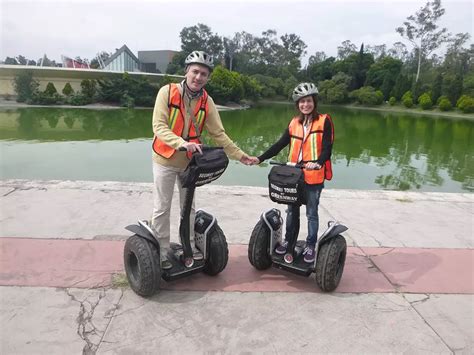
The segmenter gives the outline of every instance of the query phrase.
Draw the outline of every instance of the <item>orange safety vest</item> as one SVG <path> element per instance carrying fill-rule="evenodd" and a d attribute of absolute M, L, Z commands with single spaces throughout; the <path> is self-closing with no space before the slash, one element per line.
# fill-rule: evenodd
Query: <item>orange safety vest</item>
<path fill-rule="evenodd" d="M 331 142 L 332 144 L 334 140 L 334 129 L 332 121 L 329 115 L 324 114 L 320 114 L 317 119 L 314 119 L 310 128 L 304 137 L 304 132 L 303 123 L 300 124 L 299 117 L 294 117 L 289 124 L 290 146 L 288 160 L 293 163 L 298 163 L 300 152 L 302 149 L 302 159 L 304 162 L 317 160 L 321 154 L 324 125 L 327 118 L 331 124 L 332 129 Z M 309 184 L 320 184 L 326 180 L 332 180 L 332 165 L 330 160 L 327 160 L 321 169 L 317 170 L 309 170 L 303 169 L 305 182 Z"/>
<path fill-rule="evenodd" d="M 184 128 L 184 116 L 185 109 L 183 100 L 177 84 L 173 83 L 169 85 L 169 91 L 168 106 L 169 110 L 168 121 L 168 127 L 178 136 L 182 136 Z M 208 105 L 208 95 L 204 89 L 203 92 L 195 106 L 194 115 L 198 130 L 197 133 L 192 119 L 190 120 L 189 127 L 185 140 L 191 142 L 200 143 L 199 137 L 200 137 L 203 130 L 205 121 L 209 110 Z M 170 158 L 176 151 L 175 149 L 166 144 L 157 137 L 155 135 L 152 146 L 155 153 L 164 157 L 165 158 Z M 191 157 L 189 153 L 187 157 Z"/>

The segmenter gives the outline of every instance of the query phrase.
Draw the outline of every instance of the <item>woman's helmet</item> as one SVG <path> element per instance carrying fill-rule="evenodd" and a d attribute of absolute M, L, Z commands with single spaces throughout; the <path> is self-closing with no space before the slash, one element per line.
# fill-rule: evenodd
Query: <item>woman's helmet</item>
<path fill-rule="evenodd" d="M 205 66 L 212 70 L 214 66 L 213 61 L 213 57 L 206 53 L 202 51 L 193 51 L 186 57 L 185 61 L 185 65 L 187 66 L 191 64 L 200 64 Z"/>
<path fill-rule="evenodd" d="M 316 86 L 312 83 L 301 83 L 297 85 L 293 91 L 292 96 L 294 102 L 296 102 L 300 99 L 304 97 L 312 95 L 316 95 L 318 94 L 318 90 Z"/>

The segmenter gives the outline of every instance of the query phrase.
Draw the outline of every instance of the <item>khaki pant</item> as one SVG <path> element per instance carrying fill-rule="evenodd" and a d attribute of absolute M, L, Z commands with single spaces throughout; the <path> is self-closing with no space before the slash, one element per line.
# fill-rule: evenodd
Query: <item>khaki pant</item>
<path fill-rule="evenodd" d="M 184 204 L 185 196 L 187 189 L 181 187 L 181 177 L 184 169 L 164 166 L 153 161 L 153 196 L 154 204 L 151 224 L 157 234 L 161 252 L 162 255 L 166 254 L 166 250 L 170 248 L 170 213 L 175 182 L 178 180 L 178 188 L 180 200 L 180 210 L 182 210 Z M 194 249 L 194 231 L 195 209 L 195 204 L 193 199 L 190 216 L 190 235 L 191 245 Z"/>

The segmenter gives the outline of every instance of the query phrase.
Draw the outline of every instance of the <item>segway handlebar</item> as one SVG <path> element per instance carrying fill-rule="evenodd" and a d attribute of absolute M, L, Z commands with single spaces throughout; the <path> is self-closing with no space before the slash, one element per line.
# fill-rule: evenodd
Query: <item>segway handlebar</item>
<path fill-rule="evenodd" d="M 202 145 L 201 146 L 202 151 L 207 151 L 214 150 L 223 149 L 223 147 L 216 146 Z M 184 147 L 180 147 L 176 150 L 181 151 L 186 151 L 188 150 Z"/>
<path fill-rule="evenodd" d="M 275 161 L 269 161 L 270 165 L 289 166 L 302 169 L 305 168 L 305 164 L 309 162 L 317 162 L 316 160 L 313 160 L 309 161 L 303 161 L 299 163 L 295 163 L 289 162 L 283 163 Z M 320 168 L 318 169 L 314 169 L 317 170 L 322 169 Z"/>

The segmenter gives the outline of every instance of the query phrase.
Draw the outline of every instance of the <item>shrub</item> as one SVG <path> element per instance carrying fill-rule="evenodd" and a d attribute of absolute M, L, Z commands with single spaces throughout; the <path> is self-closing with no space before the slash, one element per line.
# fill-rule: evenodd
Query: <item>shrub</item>
<path fill-rule="evenodd" d="M 93 80 L 85 79 L 81 81 L 81 90 L 83 94 L 87 97 L 91 99 L 95 96 L 96 92 L 97 92 L 96 85 L 97 84 L 95 80 Z"/>
<path fill-rule="evenodd" d="M 54 94 L 58 94 L 58 93 L 53 83 L 49 81 L 44 91 L 44 93 L 48 96 L 53 96 Z"/>
<path fill-rule="evenodd" d="M 382 91 L 381 90 L 377 90 L 376 92 L 375 90 L 376 105 L 379 105 L 383 103 L 384 99 L 384 95 Z"/>
<path fill-rule="evenodd" d="M 393 106 L 394 106 L 396 102 L 396 98 L 392 96 L 391 98 L 390 96 L 389 103 L 392 107 Z"/>
<path fill-rule="evenodd" d="M 23 102 L 30 101 L 33 97 L 33 96 L 37 91 L 39 86 L 38 82 L 33 79 L 33 73 L 30 71 L 25 71 L 15 76 L 13 84 L 15 91 L 17 94 L 17 102 Z"/>
<path fill-rule="evenodd" d="M 474 98 L 470 97 L 466 95 L 462 95 L 457 102 L 457 108 L 458 108 L 464 113 L 473 113 L 474 111 Z"/>
<path fill-rule="evenodd" d="M 411 91 L 407 91 L 402 97 L 402 103 L 405 107 L 409 108 L 413 107 L 413 98 L 412 93 Z"/>
<path fill-rule="evenodd" d="M 438 106 L 441 111 L 447 111 L 451 110 L 452 106 L 451 101 L 446 97 L 440 97 L 440 98 Z"/>
<path fill-rule="evenodd" d="M 63 99 L 61 95 L 60 96 L 57 92 L 51 94 L 52 90 L 50 88 L 50 92 L 45 91 L 43 92 L 36 92 L 28 103 L 35 104 L 44 105 L 48 105 L 59 104 L 63 103 Z"/>
<path fill-rule="evenodd" d="M 92 100 L 81 93 L 73 93 L 73 94 L 67 97 L 66 98 L 65 102 L 71 105 L 78 106 L 80 106 L 89 104 L 93 101 Z"/>
<path fill-rule="evenodd" d="M 369 86 L 365 86 L 351 92 L 349 96 L 353 99 L 355 99 L 358 103 L 366 105 L 380 105 L 383 101 L 383 94 L 380 90 L 376 91 L 373 87 Z"/>
<path fill-rule="evenodd" d="M 68 83 L 70 82 L 66 83 L 62 91 L 62 92 L 65 96 L 69 96 L 75 93 L 74 92 L 74 91 L 70 83 Z"/>
<path fill-rule="evenodd" d="M 413 107 L 413 99 L 410 97 L 408 97 L 404 99 L 403 98 L 402 102 L 405 107 L 409 108 Z"/>
<path fill-rule="evenodd" d="M 120 104 L 122 107 L 133 108 L 135 105 L 135 99 L 126 92 L 122 95 L 120 102 Z"/>
<path fill-rule="evenodd" d="M 449 100 L 450 99 L 446 96 L 441 96 L 437 99 L 436 104 L 436 105 L 440 106 L 439 105 L 441 101 L 441 100 L 445 99 Z"/>
<path fill-rule="evenodd" d="M 430 95 L 427 93 L 425 93 L 421 95 L 418 100 L 419 104 L 423 110 L 427 110 L 432 108 L 433 104 Z"/>

